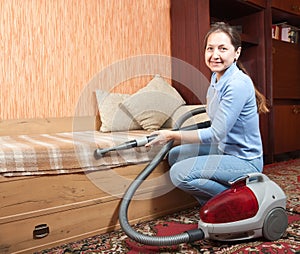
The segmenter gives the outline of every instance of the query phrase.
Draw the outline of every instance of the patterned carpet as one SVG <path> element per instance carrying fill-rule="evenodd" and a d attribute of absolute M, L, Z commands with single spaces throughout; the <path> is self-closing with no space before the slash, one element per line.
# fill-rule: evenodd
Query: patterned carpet
<path fill-rule="evenodd" d="M 270 254 L 275 253 L 279 254 L 284 253 L 300 253 L 300 183 L 300 159 L 268 165 L 264 168 L 264 173 L 281 186 L 287 196 L 288 227 L 284 236 L 279 240 L 272 242 L 267 242 L 263 239 L 258 239 L 239 242 L 221 242 L 209 240 L 202 240 L 189 244 L 185 243 L 174 246 L 160 247 L 142 245 L 128 238 L 121 229 L 107 234 L 99 235 L 79 241 L 49 249 L 37 253 L 44 254 L 77 253 L 83 254 L 88 253 L 124 253 L 135 254 L 139 253 L 143 254 L 166 253 L 185 253 L 192 254 L 201 253 L 206 254 L 215 253 L 220 254 L 235 253 L 242 254 L 246 253 L 250 254 L 263 253 Z M 197 227 L 197 223 L 199 219 L 199 206 L 194 208 L 167 216 L 148 222 L 141 223 L 134 226 L 137 230 L 147 234 L 159 236 L 177 234 Z"/>

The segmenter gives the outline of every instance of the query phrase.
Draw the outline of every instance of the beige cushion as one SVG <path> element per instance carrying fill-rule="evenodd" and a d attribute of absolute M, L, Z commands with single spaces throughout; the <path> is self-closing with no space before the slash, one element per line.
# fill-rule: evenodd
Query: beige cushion
<path fill-rule="evenodd" d="M 163 128 L 174 128 L 176 123 L 178 119 L 186 113 L 194 109 L 201 107 L 206 107 L 206 105 L 183 105 L 179 107 L 173 114 L 165 123 L 162 127 Z M 183 123 L 182 127 L 195 124 L 207 121 L 209 121 L 209 117 L 208 117 L 207 113 L 203 113 L 194 116 L 190 118 L 186 121 Z"/>
<path fill-rule="evenodd" d="M 151 131 L 159 129 L 166 121 L 180 106 L 185 104 L 185 102 L 178 92 L 160 76 L 156 75 L 147 85 L 147 86 L 141 89 L 136 93 L 127 98 L 121 103 L 120 102 L 120 107 L 137 121 L 143 129 Z"/>
<path fill-rule="evenodd" d="M 101 124 L 100 131 L 104 132 L 119 131 L 125 131 L 129 130 L 142 129 L 141 127 L 134 119 L 119 108 L 119 104 L 127 98 L 131 97 L 129 94 L 111 93 L 105 91 L 99 90 L 95 90 L 100 116 Z"/>

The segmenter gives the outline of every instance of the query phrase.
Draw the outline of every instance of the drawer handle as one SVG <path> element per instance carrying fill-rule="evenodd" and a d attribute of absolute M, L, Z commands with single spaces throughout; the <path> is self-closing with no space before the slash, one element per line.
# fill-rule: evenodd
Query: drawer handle
<path fill-rule="evenodd" d="M 34 227 L 36 228 L 33 231 L 33 238 L 36 239 L 40 239 L 46 237 L 49 233 L 50 232 L 49 227 L 47 224 L 40 224 Z"/>

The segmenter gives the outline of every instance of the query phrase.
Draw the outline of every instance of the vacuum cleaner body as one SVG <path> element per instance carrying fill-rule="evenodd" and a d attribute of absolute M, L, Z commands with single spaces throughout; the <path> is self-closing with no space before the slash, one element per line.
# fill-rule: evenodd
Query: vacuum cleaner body
<path fill-rule="evenodd" d="M 220 241 L 234 241 L 262 237 L 270 241 L 277 240 L 285 233 L 288 223 L 286 211 L 286 197 L 282 189 L 265 175 L 260 173 L 251 173 L 244 177 L 231 182 L 231 188 L 221 193 L 208 201 L 200 210 L 200 220 L 197 227 L 204 232 L 204 237 Z"/>

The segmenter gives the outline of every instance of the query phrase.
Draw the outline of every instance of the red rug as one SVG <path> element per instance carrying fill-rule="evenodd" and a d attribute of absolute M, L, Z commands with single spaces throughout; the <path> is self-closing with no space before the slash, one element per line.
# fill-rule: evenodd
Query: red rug
<path fill-rule="evenodd" d="M 284 236 L 279 240 L 272 242 L 267 242 L 262 239 L 258 239 L 240 242 L 221 242 L 209 240 L 202 240 L 189 244 L 185 243 L 174 246 L 159 247 L 140 244 L 128 238 L 122 230 L 100 235 L 39 252 L 44 254 L 75 253 L 125 253 L 134 254 L 143 253 L 147 254 L 156 253 L 186 253 L 193 254 L 199 253 L 208 254 L 212 253 L 223 254 L 227 253 L 250 254 L 263 253 L 270 254 L 275 253 L 277 254 L 300 253 L 300 203 L 299 199 L 300 187 L 300 159 L 268 165 L 264 168 L 264 173 L 281 186 L 287 196 L 288 227 Z M 176 234 L 192 229 L 197 228 L 197 223 L 199 219 L 199 206 L 191 209 L 177 213 L 155 220 L 138 224 L 133 227 L 146 234 L 160 236 Z"/>

